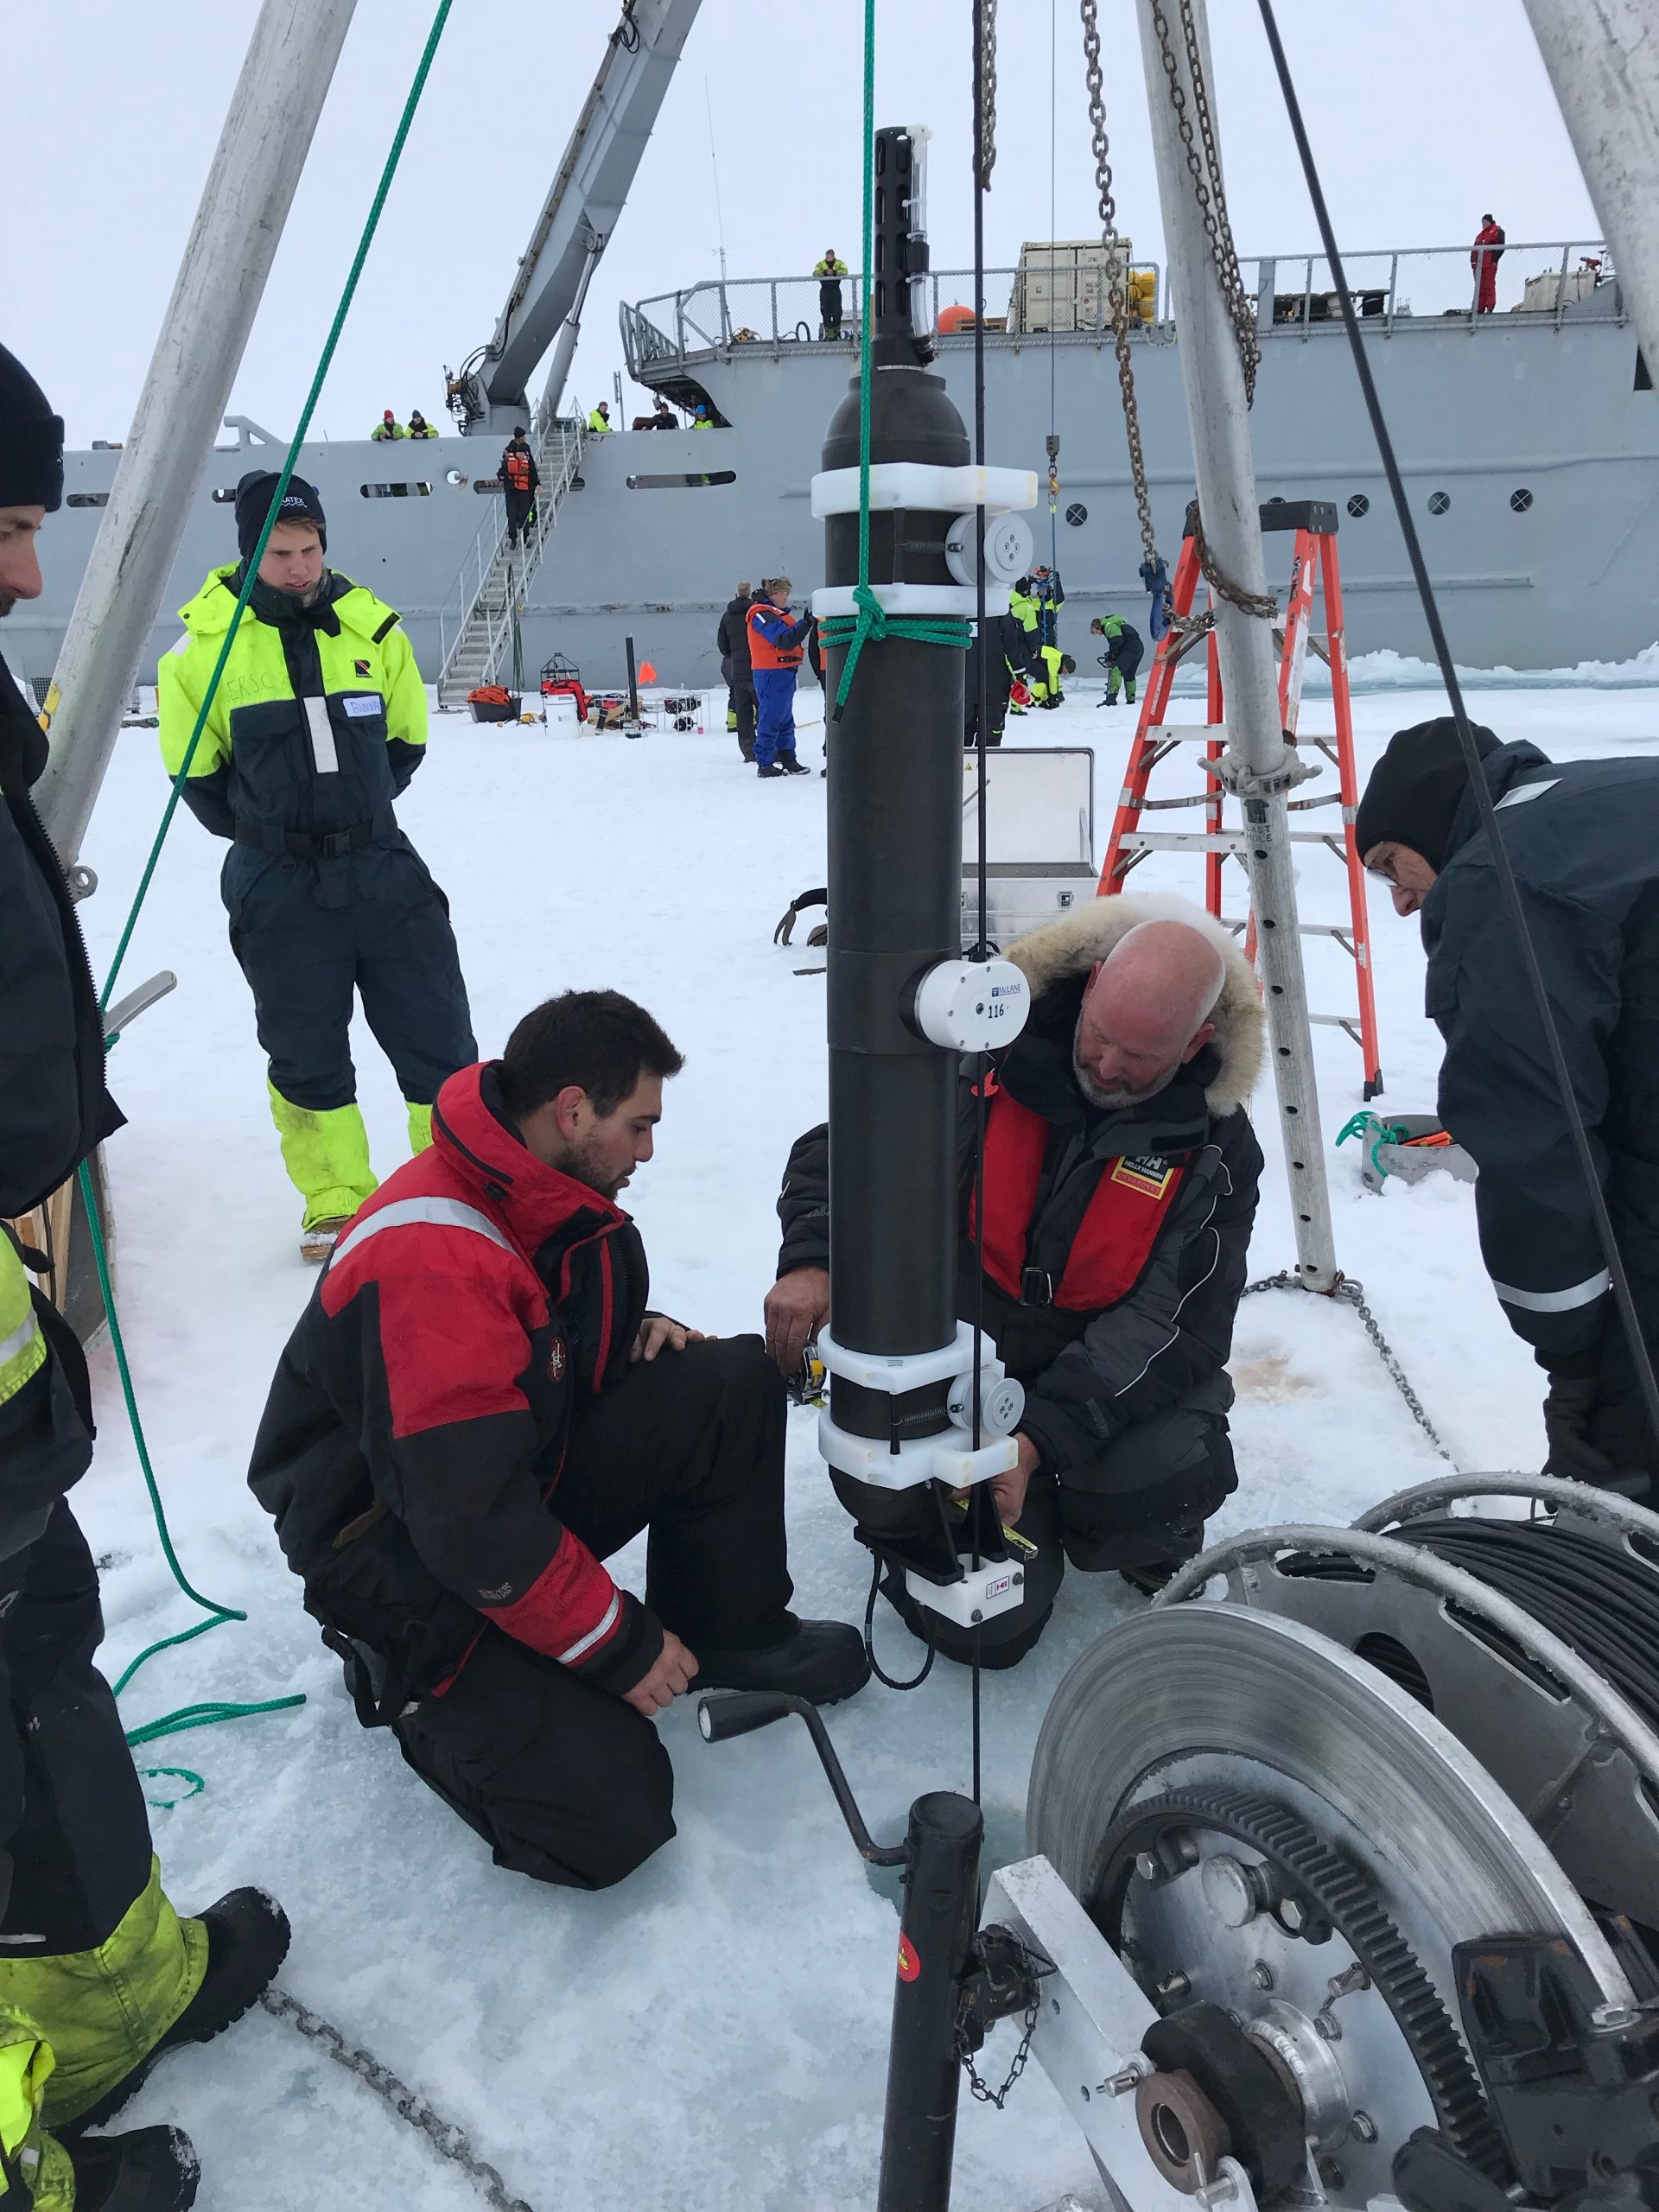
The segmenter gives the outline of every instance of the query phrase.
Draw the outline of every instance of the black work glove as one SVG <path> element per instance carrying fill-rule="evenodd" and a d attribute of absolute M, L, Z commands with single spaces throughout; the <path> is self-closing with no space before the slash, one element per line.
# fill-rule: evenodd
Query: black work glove
<path fill-rule="evenodd" d="M 1590 1424 L 1596 1409 L 1599 1380 L 1597 1376 L 1580 1376 L 1554 1373 L 1542 1409 L 1548 1447 L 1543 1472 L 1559 1478 L 1605 1487 L 1615 1471 L 1606 1456 L 1587 1440 Z"/>

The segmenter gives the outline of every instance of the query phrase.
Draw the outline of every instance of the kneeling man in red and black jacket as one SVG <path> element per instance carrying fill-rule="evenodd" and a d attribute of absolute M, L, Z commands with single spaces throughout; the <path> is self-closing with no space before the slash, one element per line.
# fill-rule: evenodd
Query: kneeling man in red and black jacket
<path fill-rule="evenodd" d="M 981 1662 L 1007 1668 L 1034 1645 L 1048 1619 L 1066 1560 L 1082 1571 L 1119 1570 L 1148 1587 L 1200 1547 L 1204 1523 L 1236 1485 L 1226 1416 L 1234 1395 L 1226 1368 L 1257 1198 L 1262 1155 L 1244 1107 L 1262 1064 L 1263 1015 L 1253 972 L 1224 926 L 1179 898 L 1116 896 L 1093 901 L 1007 948 L 1032 984 L 1033 1008 L 1023 1034 L 995 1058 L 988 1085 L 982 1285 L 985 1325 L 1007 1369 L 1027 1389 L 1017 1470 L 994 1485 L 1003 1519 L 1039 1548 L 1026 1569 L 1024 1604 L 980 1629 Z M 768 1347 L 787 1372 L 830 1312 L 828 1130 L 822 1125 L 796 1142 L 778 1205 L 784 1231 L 778 1279 L 765 1304 Z M 973 1318 L 976 1277 L 972 1166 L 977 1099 L 965 1072 L 959 1115 L 962 1197 L 958 1314 Z M 884 1586 L 901 1616 L 952 1658 L 970 1656 L 970 1638 L 930 1615 L 925 1624 L 893 1575 Z"/>
<path fill-rule="evenodd" d="M 664 1082 L 683 1058 L 650 1014 L 616 992 L 566 992 L 521 1020 L 502 1060 L 461 1071 L 442 1088 L 433 1116 L 434 1144 L 385 1182 L 347 1225 L 281 1359 L 249 1473 L 329 1646 L 341 1656 L 361 1721 L 393 1729 L 408 1764 L 491 1845 L 497 1863 L 552 1883 L 594 1890 L 621 1879 L 673 1834 L 671 1768 L 650 1719 L 690 1687 L 791 1689 L 823 1703 L 852 1695 L 868 1675 L 859 1630 L 792 1616 L 783 1515 L 785 1387 L 757 1336 L 715 1340 L 649 1309 L 643 1243 L 616 1197 L 652 1150 Z M 602 1561 L 645 1529 L 650 1532 L 645 1602 L 615 1585 Z"/>

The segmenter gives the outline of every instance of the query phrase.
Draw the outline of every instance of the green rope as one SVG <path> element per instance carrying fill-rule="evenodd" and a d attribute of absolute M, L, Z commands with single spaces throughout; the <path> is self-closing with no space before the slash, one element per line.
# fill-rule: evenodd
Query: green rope
<path fill-rule="evenodd" d="M 454 0 L 440 1 L 257 546 L 245 564 L 245 580 L 117 947 L 99 1001 L 106 1010 L 155 874 L 274 525 L 311 422 Z M 129 1421 L 164 1556 L 179 1590 L 209 1618 L 149 1645 L 128 1665 L 113 1687 L 118 1697 L 147 1662 L 163 1650 L 188 1643 L 226 1622 L 246 1621 L 245 1611 L 219 1604 L 194 1589 L 185 1574 L 175 1548 L 142 1423 L 112 1288 L 104 1230 L 89 1164 L 83 1163 L 78 1173 L 94 1259 Z M 189 1706 L 126 1732 L 128 1745 L 136 1746 L 168 1734 L 296 1707 L 306 1702 L 302 1694 L 246 1702 L 217 1700 Z M 206 1785 L 190 1770 L 148 1770 L 151 1774 L 180 1776 L 194 1783 L 194 1796 Z"/>
<path fill-rule="evenodd" d="M 128 1665 L 113 1686 L 118 1697 L 147 1661 L 162 1650 L 187 1643 L 229 1621 L 246 1621 L 245 1611 L 220 1605 L 195 1590 L 185 1574 L 175 1551 L 145 1437 L 112 1290 L 105 1240 L 90 1166 L 83 1162 L 78 1172 L 95 1264 L 127 1412 L 152 1511 L 166 1560 L 180 1591 L 210 1617 L 189 1628 L 152 1643 Z M 209 1714 L 213 1719 L 228 1719 L 291 1708 L 305 1703 L 303 1695 L 295 1694 L 271 1700 L 190 1707 L 127 1732 L 127 1742 L 134 1746 L 182 1727 L 207 1725 L 207 1719 L 186 1716 Z"/>
<path fill-rule="evenodd" d="M 206 1788 L 205 1779 L 194 1770 L 175 1767 L 156 1767 L 140 1770 L 143 1779 L 171 1777 L 188 1782 L 193 1785 L 181 1798 L 147 1801 L 153 1809 L 174 1810 L 179 1802 L 187 1802 L 194 1796 L 202 1794 Z"/>
<path fill-rule="evenodd" d="M 1363 1139 L 1374 1131 L 1370 1147 L 1370 1155 L 1374 1170 L 1380 1176 L 1386 1177 L 1388 1171 L 1380 1160 L 1379 1154 L 1383 1144 L 1400 1145 L 1406 1140 L 1408 1132 L 1404 1125 L 1382 1122 L 1370 1112 L 1363 1109 L 1355 1114 L 1338 1133 L 1335 1141 L 1337 1146 L 1351 1138 Z"/>
<path fill-rule="evenodd" d="M 820 644 L 826 648 L 849 647 L 830 720 L 839 722 L 866 644 L 891 638 L 967 650 L 972 642 L 969 623 L 943 617 L 905 617 L 889 614 L 880 606 L 869 580 L 872 375 L 871 274 L 874 257 L 874 218 L 875 0 L 866 0 L 864 34 L 863 124 L 864 172 L 863 185 L 860 405 L 860 483 L 858 580 L 854 596 L 857 616 L 830 618 L 820 623 Z"/>
<path fill-rule="evenodd" d="M 250 600 L 270 532 L 278 515 L 335 351 L 453 1 L 440 0 L 365 224 L 255 550 L 247 562 L 245 580 L 180 768 L 175 777 L 104 988 L 99 1005 L 106 1009 L 168 835 L 244 613 Z"/>

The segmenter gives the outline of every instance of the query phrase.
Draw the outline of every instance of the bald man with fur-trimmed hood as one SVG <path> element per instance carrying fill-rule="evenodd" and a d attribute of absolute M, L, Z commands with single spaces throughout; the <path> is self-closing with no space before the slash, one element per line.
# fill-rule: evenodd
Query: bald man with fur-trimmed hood
<path fill-rule="evenodd" d="M 1086 905 L 1007 948 L 1033 987 L 1032 1016 L 1019 1039 L 995 1056 L 988 1093 L 982 1288 L 985 1325 L 1005 1365 L 1027 1389 L 1017 1470 L 996 1484 L 1003 1519 L 1039 1548 L 1026 1570 L 1026 1603 L 980 1630 L 982 1664 L 1009 1667 L 1037 1643 L 1068 1561 L 1081 1572 L 1122 1571 L 1146 1587 L 1201 1547 L 1204 1523 L 1236 1485 L 1227 1418 L 1234 1394 L 1227 1367 L 1263 1162 L 1245 1106 L 1262 1067 L 1264 1021 L 1255 976 L 1230 932 L 1202 910 L 1173 896 L 1116 896 Z M 778 1280 L 766 1303 L 767 1344 L 787 1372 L 830 1313 L 828 1126 L 820 1124 L 794 1145 L 778 1206 L 784 1232 Z M 976 1099 L 965 1071 L 959 1124 L 963 1179 L 958 1313 L 971 1319 L 976 1294 L 972 1173 Z M 884 1586 L 899 1613 L 953 1658 L 969 1656 L 969 1637 L 931 1616 L 925 1628 L 891 1573 Z"/>

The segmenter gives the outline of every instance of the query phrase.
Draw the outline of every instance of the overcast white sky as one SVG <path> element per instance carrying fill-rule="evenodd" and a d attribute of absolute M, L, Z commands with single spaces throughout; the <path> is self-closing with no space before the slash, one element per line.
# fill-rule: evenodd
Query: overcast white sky
<path fill-rule="evenodd" d="M 30 365 L 66 418 L 72 445 L 122 435 L 133 408 L 256 10 L 252 0 L 17 0 L 0 12 L 0 79 L 7 87 L 6 144 L 0 156 L 0 335 Z M 318 430 L 363 436 L 385 405 L 442 419 L 442 371 L 487 336 L 617 13 L 614 0 L 457 0 L 320 409 Z M 1515 241 L 1593 237 L 1596 220 L 1517 0 L 1282 0 L 1278 10 L 1343 244 L 1351 249 L 1466 243 L 1490 207 Z M 709 111 L 731 276 L 804 272 L 830 243 L 857 264 L 861 13 L 857 0 L 765 8 L 753 0 L 705 0 L 630 202 L 591 292 L 574 385 L 587 403 L 607 395 L 620 359 L 616 305 L 717 275 L 719 241 Z M 429 21 L 428 0 L 361 0 L 231 404 L 282 434 L 296 420 Z M 1021 240 L 1097 230 L 1077 6 L 1001 3 L 999 156 L 988 210 L 988 260 L 1012 264 Z M 969 0 L 885 0 L 880 24 L 878 123 L 925 123 L 934 131 L 930 217 L 936 267 L 969 262 Z M 1316 238 L 1253 0 L 1211 0 L 1222 135 L 1240 251 L 1306 251 Z M 1140 253 L 1162 258 L 1136 36 L 1129 0 L 1099 0 L 1121 221 Z"/>

